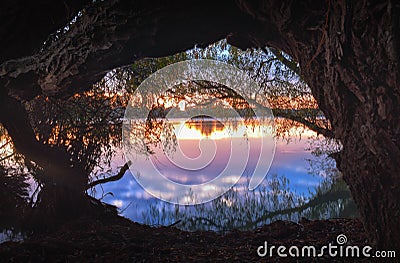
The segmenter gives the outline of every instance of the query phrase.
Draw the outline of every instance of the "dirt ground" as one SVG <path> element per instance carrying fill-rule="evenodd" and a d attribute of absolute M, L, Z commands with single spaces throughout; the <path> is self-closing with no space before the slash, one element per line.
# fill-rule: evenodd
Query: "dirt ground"
<path fill-rule="evenodd" d="M 63 225 L 56 230 L 41 236 L 36 236 L 22 242 L 6 242 L 0 245 L 0 261 L 9 262 L 361 262 L 371 262 L 371 259 L 349 258 L 333 258 L 326 255 L 325 257 L 297 258 L 290 257 L 286 258 L 277 257 L 275 248 L 273 257 L 266 256 L 261 258 L 257 253 L 257 249 L 267 241 L 269 246 L 285 245 L 287 247 L 294 246 L 313 245 L 321 247 L 330 243 L 337 245 L 336 239 L 339 234 L 345 234 L 347 238 L 347 245 L 356 245 L 363 246 L 367 245 L 367 237 L 363 229 L 362 223 L 357 219 L 336 219 L 317 221 L 302 220 L 298 223 L 279 221 L 264 226 L 253 231 L 219 234 L 214 232 L 187 232 L 179 230 L 174 227 L 151 227 L 133 222 L 120 216 L 100 219 L 82 218 Z"/>

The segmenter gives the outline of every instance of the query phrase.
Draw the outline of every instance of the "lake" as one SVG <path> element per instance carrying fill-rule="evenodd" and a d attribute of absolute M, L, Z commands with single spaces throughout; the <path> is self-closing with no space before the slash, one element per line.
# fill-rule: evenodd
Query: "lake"
<path fill-rule="evenodd" d="M 247 154 L 231 150 L 235 140 L 242 140 L 250 143 L 247 163 L 242 176 L 231 190 L 218 198 L 203 204 L 191 205 L 172 204 L 158 199 L 145 191 L 128 169 L 122 179 L 96 187 L 92 195 L 118 207 L 122 215 L 136 222 L 153 225 L 169 225 L 174 224 L 179 228 L 187 230 L 207 230 L 222 231 L 236 229 L 248 230 L 278 219 L 297 221 L 302 217 L 316 219 L 357 216 L 357 211 L 346 186 L 342 180 L 333 160 L 324 153 L 324 148 L 329 147 L 325 139 L 309 129 L 291 124 L 283 119 L 275 119 L 275 130 L 280 131 L 276 138 L 275 154 L 270 169 L 268 161 L 258 163 L 269 171 L 259 186 L 253 191 L 249 191 L 248 182 L 257 165 L 257 158 L 262 147 L 260 137 L 267 126 L 262 123 L 255 124 L 244 134 L 245 124 L 233 121 L 224 123 L 214 120 L 207 120 L 192 119 L 188 121 L 178 119 L 171 122 L 176 138 L 166 146 L 162 143 L 155 143 L 151 148 L 150 158 L 154 166 L 164 176 L 170 180 L 180 184 L 192 185 L 203 184 L 211 181 L 223 171 L 231 156 L 233 164 L 238 163 Z M 118 149 L 111 162 L 112 173 L 118 173 L 118 168 L 125 164 L 123 149 Z M 140 166 L 140 176 L 144 177 L 152 171 L 147 164 L 137 163 L 134 170 Z M 188 159 L 193 167 L 178 167 Z M 283 133 L 281 127 L 285 127 Z"/>

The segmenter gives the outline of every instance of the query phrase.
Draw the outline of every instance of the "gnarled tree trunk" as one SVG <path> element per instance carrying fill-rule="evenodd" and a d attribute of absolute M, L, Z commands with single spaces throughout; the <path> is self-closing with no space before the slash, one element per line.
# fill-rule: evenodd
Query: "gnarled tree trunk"
<path fill-rule="evenodd" d="M 38 142 L 32 128 L 26 111 L 20 101 L 3 94 L 0 98 L 0 110 L 3 114 L 0 115 L 0 121 L 7 130 L 13 141 L 14 146 L 18 152 L 23 154 L 28 161 L 32 161 L 41 168 L 37 177 L 43 186 L 40 193 L 38 202 L 39 210 L 42 216 L 47 217 L 68 218 L 78 216 L 85 212 L 88 206 L 88 201 L 85 196 L 88 177 L 83 167 L 78 163 L 71 164 L 70 157 L 61 147 L 52 146 Z"/>
<path fill-rule="evenodd" d="M 264 35 L 266 42 L 281 48 L 296 58 L 300 63 L 302 76 L 310 86 L 319 105 L 331 122 L 336 136 L 343 143 L 343 149 L 338 160 L 338 164 L 357 204 L 366 228 L 378 247 L 383 248 L 400 249 L 400 226 L 399 222 L 400 204 L 400 89 L 399 85 L 400 73 L 400 3 L 396 1 L 379 2 L 359 1 L 342 1 L 282 3 L 267 5 L 261 3 L 252 6 L 243 0 L 243 9 L 268 27 L 272 27 L 277 36 L 271 39 L 267 31 Z"/>

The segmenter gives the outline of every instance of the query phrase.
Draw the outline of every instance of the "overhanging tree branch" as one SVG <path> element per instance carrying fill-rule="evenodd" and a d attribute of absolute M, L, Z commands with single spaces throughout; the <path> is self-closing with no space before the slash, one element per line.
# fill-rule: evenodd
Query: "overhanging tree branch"
<path fill-rule="evenodd" d="M 245 32 L 243 23 L 254 24 L 253 20 L 236 6 L 234 2 L 229 4 L 225 2 L 212 3 L 214 8 L 209 8 L 207 3 L 197 1 L 189 10 L 185 1 L 177 1 L 172 4 L 159 1 L 157 6 L 146 1 L 110 0 L 108 1 L 97 1 L 85 10 L 75 23 L 71 24 L 66 32 L 61 34 L 51 43 L 47 45 L 39 52 L 30 56 L 6 61 L 0 65 L 0 84 L 4 85 L 12 96 L 19 99 L 30 99 L 42 92 L 47 95 L 56 94 L 60 96 L 70 95 L 76 92 L 89 89 L 92 84 L 100 80 L 106 72 L 118 67 L 130 64 L 137 59 L 149 56 L 163 56 L 186 50 L 199 41 L 199 33 L 191 29 L 201 27 L 208 28 L 207 34 L 201 34 L 202 43 L 211 43 L 216 41 L 232 32 L 238 33 Z M 169 23 L 159 23 L 160 19 Z M 226 25 L 220 27 L 214 25 Z M 169 16 L 173 12 L 174 16 Z"/>
<path fill-rule="evenodd" d="M 288 68 L 298 75 L 299 77 L 300 75 L 300 69 L 295 61 L 287 59 L 282 53 L 282 51 L 272 47 L 267 48 L 275 55 L 277 59 L 281 62 Z M 264 47 L 261 48 L 265 54 L 268 54 L 268 50 Z"/>
<path fill-rule="evenodd" d="M 311 130 L 315 131 L 317 134 L 321 134 L 327 138 L 334 138 L 334 132 L 330 129 L 324 128 L 315 123 L 308 120 L 303 116 L 300 116 L 293 112 L 289 110 L 281 109 L 272 109 L 273 113 L 275 117 L 280 117 L 295 121 L 302 124 Z"/>
<path fill-rule="evenodd" d="M 97 180 L 88 184 L 86 188 L 87 189 L 89 189 L 96 186 L 96 185 L 103 184 L 109 182 L 120 180 L 124 175 L 127 170 L 128 170 L 130 165 L 131 165 L 131 163 L 130 161 L 126 163 L 125 164 L 116 175 L 109 177 Z"/>

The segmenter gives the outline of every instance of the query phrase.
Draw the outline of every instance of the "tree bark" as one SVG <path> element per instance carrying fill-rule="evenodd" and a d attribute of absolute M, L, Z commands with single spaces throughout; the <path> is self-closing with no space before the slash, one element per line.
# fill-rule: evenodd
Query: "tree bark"
<path fill-rule="evenodd" d="M 36 51 L 38 51 L 41 45 L 48 39 L 49 35 L 64 27 L 83 7 L 92 1 L 86 0 L 66 0 L 62 1 L 44 0 L 31 1 L 13 0 L 5 0 L 1 2 L 0 17 L 0 33 L 1 37 L 0 48 L 0 63 L 9 60 L 31 55 Z"/>
<path fill-rule="evenodd" d="M 240 1 L 244 10 L 278 33 L 275 40 L 266 33 L 258 39 L 266 39 L 260 43 L 266 43 L 282 49 L 293 56 L 300 64 L 302 77 L 310 86 L 319 106 L 332 123 L 335 135 L 343 144 L 339 166 L 358 206 L 367 231 L 376 242 L 377 248 L 395 249 L 400 252 L 400 226 L 398 222 L 400 210 L 400 131 L 400 89 L 399 85 L 400 71 L 400 41 L 400 3 L 396 1 L 377 2 L 359 1 L 324 1 L 269 3 L 262 2 L 252 5 L 246 1 Z"/>
<path fill-rule="evenodd" d="M 29 100 L 41 93 L 48 95 L 67 96 L 90 88 L 92 84 L 98 81 L 111 69 L 129 64 L 138 59 L 145 57 L 156 57 L 165 56 L 192 48 L 196 44 L 208 44 L 226 37 L 227 32 L 245 32 L 246 28 L 254 26 L 253 20 L 245 14 L 232 2 L 193 2 L 189 7 L 186 1 L 176 1 L 169 3 L 161 0 L 152 2 L 144 1 L 111 0 L 107 1 L 98 1 L 91 6 L 86 8 L 84 14 L 75 23 L 70 25 L 67 32 L 58 34 L 55 40 L 44 45 L 41 51 L 29 56 L 6 61 L 0 64 L 0 85 L 7 89 L 14 98 Z"/>
<path fill-rule="evenodd" d="M 373 3 L 367 8 L 367 2 L 361 1 L 356 3 L 346 2 L 332 3 L 328 15 L 328 25 L 325 35 L 323 53 L 304 71 L 315 95 L 319 98 L 320 107 L 331 117 L 337 138 L 341 140 L 343 147 L 339 169 L 343 172 L 345 181 L 349 184 L 353 197 L 357 203 L 367 231 L 373 238 L 379 248 L 394 249 L 400 252 L 400 226 L 398 222 L 400 214 L 400 137 L 400 89 L 399 85 L 400 69 L 399 43 L 400 31 L 399 19 L 400 3 L 396 1 L 381 3 Z"/>

